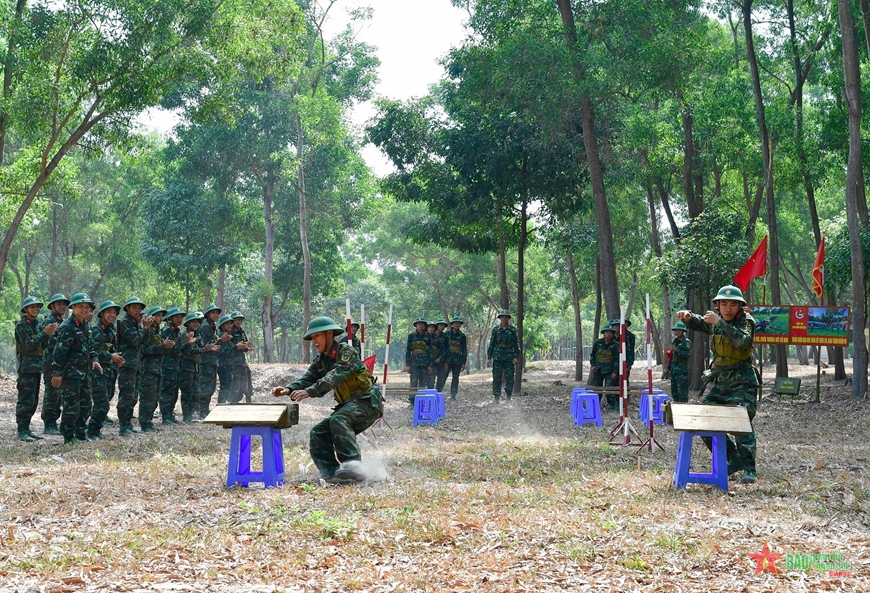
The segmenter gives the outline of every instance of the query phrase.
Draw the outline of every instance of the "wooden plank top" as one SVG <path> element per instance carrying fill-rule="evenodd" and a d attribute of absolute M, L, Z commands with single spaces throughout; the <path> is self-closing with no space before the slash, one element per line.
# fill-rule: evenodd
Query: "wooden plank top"
<path fill-rule="evenodd" d="M 270 426 L 276 428 L 286 428 L 298 424 L 298 403 L 293 402 L 288 404 L 251 404 L 219 405 L 212 409 L 208 416 L 204 419 L 203 423 L 215 424 L 226 427 L 239 426 Z"/>
<path fill-rule="evenodd" d="M 752 428 L 746 407 L 740 406 L 700 405 L 691 404 L 671 403 L 670 407 L 673 417 L 673 429 L 680 431 L 698 431 L 721 432 L 736 434 L 748 434 L 752 432 Z"/>

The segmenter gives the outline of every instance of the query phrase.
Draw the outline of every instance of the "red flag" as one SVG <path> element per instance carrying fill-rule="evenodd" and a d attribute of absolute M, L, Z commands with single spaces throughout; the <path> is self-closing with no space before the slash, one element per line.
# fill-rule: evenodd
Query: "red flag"
<path fill-rule="evenodd" d="M 813 282 L 812 290 L 818 298 L 822 298 L 824 283 L 824 271 L 825 249 L 825 238 L 823 234 L 815 260 L 813 270 L 812 272 Z"/>
<path fill-rule="evenodd" d="M 751 279 L 764 276 L 766 274 L 767 256 L 767 237 L 765 237 L 751 256 L 733 278 L 733 282 L 743 291 L 747 290 Z"/>

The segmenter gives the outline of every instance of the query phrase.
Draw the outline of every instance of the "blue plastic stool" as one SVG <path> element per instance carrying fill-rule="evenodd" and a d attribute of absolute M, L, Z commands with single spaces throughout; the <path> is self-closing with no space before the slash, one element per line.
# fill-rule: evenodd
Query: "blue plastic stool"
<path fill-rule="evenodd" d="M 586 423 L 594 423 L 599 427 L 603 426 L 603 419 L 600 406 L 600 396 L 596 393 L 590 392 L 582 388 L 575 388 L 572 392 L 571 413 L 577 426 L 581 426 Z"/>
<path fill-rule="evenodd" d="M 439 392 L 434 389 L 422 389 L 418 390 L 418 394 L 427 394 L 436 396 L 436 400 L 438 412 L 438 418 L 444 418 L 446 414 L 445 400 L 443 392 Z"/>
<path fill-rule="evenodd" d="M 431 393 L 420 392 L 415 396 L 414 407 L 413 426 L 417 426 L 423 423 L 437 425 L 438 421 L 440 417 L 437 393 Z"/>
<path fill-rule="evenodd" d="M 669 401 L 669 395 L 654 387 L 653 392 L 653 424 L 664 424 L 663 409 L 662 409 L 665 402 Z M 649 420 L 648 415 L 648 390 L 642 390 L 639 405 L 639 417 L 642 422 L 646 424 Z"/>
<path fill-rule="evenodd" d="M 232 430 L 226 486 L 231 487 L 237 483 L 246 488 L 250 482 L 262 482 L 265 488 L 283 486 L 285 479 L 282 441 L 280 429 L 267 426 L 234 426 Z M 258 436 L 262 438 L 263 458 L 263 471 L 251 471 L 251 436 Z"/>
<path fill-rule="evenodd" d="M 688 483 L 708 484 L 717 486 L 724 491 L 728 491 L 727 452 L 727 435 L 721 432 L 691 431 L 685 431 L 680 434 L 676 465 L 674 472 L 674 486 L 679 489 L 685 488 Z M 710 473 L 696 473 L 690 471 L 690 467 L 693 437 L 711 437 L 713 449 L 712 458 L 712 467 Z"/>

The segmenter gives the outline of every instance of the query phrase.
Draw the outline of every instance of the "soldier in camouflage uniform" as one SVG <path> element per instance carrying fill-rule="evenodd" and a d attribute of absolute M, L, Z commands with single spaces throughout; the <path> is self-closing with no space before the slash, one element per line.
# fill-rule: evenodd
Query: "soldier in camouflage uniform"
<path fill-rule="evenodd" d="M 500 324 L 492 329 L 491 335 L 487 351 L 487 358 L 492 361 L 493 386 L 492 391 L 495 403 L 499 403 L 502 380 L 502 375 L 504 376 L 505 392 L 507 400 L 511 400 L 514 385 L 515 367 L 519 359 L 520 353 L 516 328 L 510 324 L 511 314 L 506 310 L 501 310 L 498 315 Z"/>
<path fill-rule="evenodd" d="M 184 318 L 182 323 L 187 329 L 188 335 L 193 334 L 182 353 L 179 383 L 181 394 L 182 422 L 191 423 L 198 421 L 194 415 L 199 409 L 196 393 L 196 388 L 202 355 L 206 352 L 210 353 L 215 349 L 220 347 L 211 344 L 207 345 L 203 342 L 198 332 L 204 318 L 203 314 L 199 312 L 190 312 Z"/>
<path fill-rule="evenodd" d="M 156 304 L 147 310 L 146 315 L 154 321 L 145 331 L 141 344 L 141 367 L 139 379 L 139 401 L 138 420 L 142 432 L 159 432 L 153 423 L 154 414 L 158 406 L 161 385 L 163 357 L 166 351 L 172 348 L 176 343 L 172 340 L 164 340 L 160 335 L 160 326 L 167 310 Z"/>
<path fill-rule="evenodd" d="M 197 379 L 195 411 L 202 420 L 209 414 L 210 403 L 217 386 L 217 372 L 220 353 L 223 345 L 221 339 L 228 342 L 232 337 L 228 334 L 218 336 L 218 329 L 216 324 L 220 316 L 221 310 L 215 304 L 211 304 L 204 310 L 204 318 L 196 333 L 204 347 L 204 351 L 199 360 L 199 374 Z"/>
<path fill-rule="evenodd" d="M 435 388 L 439 393 L 443 393 L 443 389 L 446 383 L 449 370 L 449 344 L 447 336 L 444 331 L 448 324 L 443 318 L 439 318 L 436 322 L 436 332 L 432 343 L 437 346 L 438 353 L 433 352 L 435 373 L 436 379 Z"/>
<path fill-rule="evenodd" d="M 39 329 L 38 315 L 43 305 L 37 297 L 29 296 L 23 300 L 20 310 L 22 316 L 16 323 L 14 330 L 18 363 L 16 418 L 18 440 L 29 442 L 43 438 L 30 432 L 30 422 L 38 407 L 39 391 L 43 368 L 43 351 L 51 337 L 59 327 L 55 324 L 47 324 L 44 329 Z"/>
<path fill-rule="evenodd" d="M 92 405 L 89 422 L 87 428 L 87 439 L 92 440 L 102 439 L 101 429 L 109 411 L 110 402 L 118 370 L 124 363 L 123 357 L 115 351 L 116 342 L 116 334 L 115 321 L 120 310 L 120 306 L 113 301 L 107 300 L 100 304 L 97 314 L 98 322 L 90 329 L 99 362 L 103 369 L 103 374 L 92 374 L 90 378 Z"/>
<path fill-rule="evenodd" d="M 359 338 L 357 338 L 357 334 L 360 328 L 360 324 L 354 322 L 350 324 L 349 333 L 344 335 L 337 339 L 338 342 L 349 343 L 353 346 L 359 356 L 361 356 L 361 343 Z"/>
<path fill-rule="evenodd" d="M 672 346 L 669 351 L 669 366 L 671 378 L 671 399 L 676 402 L 683 403 L 688 403 L 688 366 L 691 350 L 691 342 L 686 336 L 686 325 L 681 321 L 677 321 L 672 328 L 675 336 L 672 342 Z"/>
<path fill-rule="evenodd" d="M 147 329 L 151 328 L 155 322 L 155 318 L 151 316 L 142 317 L 144 303 L 139 297 L 135 296 L 128 299 L 123 306 L 125 316 L 117 321 L 117 328 L 119 351 L 125 361 L 118 374 L 118 399 L 117 410 L 119 422 L 119 435 L 124 436 L 140 432 L 132 427 L 132 419 L 139 395 L 139 378 L 141 362 L 141 345 Z"/>
<path fill-rule="evenodd" d="M 103 369 L 98 361 L 97 352 L 91 337 L 88 319 L 93 310 L 94 304 L 86 293 L 78 293 L 72 296 L 70 303 L 72 314 L 61 326 L 58 331 L 58 337 L 52 354 L 53 386 L 58 389 L 63 402 L 60 429 L 66 443 L 84 442 L 86 438 L 86 422 L 90 413 L 91 405 L 87 383 L 91 372 L 103 373 Z"/>
<path fill-rule="evenodd" d="M 626 379 L 630 379 L 630 373 L 635 361 L 636 336 L 628 328 L 632 324 L 630 318 L 624 319 L 625 327 L 626 359 Z M 620 319 L 611 319 L 608 323 L 614 330 L 614 340 L 619 344 Z"/>
<path fill-rule="evenodd" d="M 451 320 L 451 330 L 445 333 L 447 348 L 447 359 L 448 373 L 452 373 L 451 387 L 450 392 L 450 399 L 455 401 L 458 391 L 460 373 L 465 370 L 467 362 L 467 339 L 465 334 L 461 331 L 461 327 L 464 322 L 460 317 L 454 316 Z"/>
<path fill-rule="evenodd" d="M 174 412 L 178 399 L 180 383 L 181 362 L 183 351 L 187 346 L 187 342 L 192 336 L 187 333 L 181 323 L 185 316 L 184 310 L 179 307 L 171 307 L 164 317 L 166 322 L 160 333 L 161 339 L 171 341 L 175 344 L 164 353 L 162 365 L 161 391 L 159 401 L 159 406 L 163 425 L 178 425 Z"/>
<path fill-rule="evenodd" d="M 426 378 L 426 389 L 435 389 L 438 367 L 439 365 L 443 364 L 441 361 L 441 345 L 440 338 L 436 336 L 437 324 L 433 321 L 428 321 L 426 328 L 426 335 L 429 340 L 432 364 Z"/>
<path fill-rule="evenodd" d="M 410 388 L 425 389 L 427 378 L 432 368 L 432 355 L 431 346 L 426 329 L 426 319 L 421 317 L 414 320 L 415 332 L 409 334 L 406 347 L 405 364 L 405 372 L 410 373 Z M 414 403 L 415 396 L 409 396 L 409 402 Z"/>
<path fill-rule="evenodd" d="M 704 383 L 712 383 L 712 388 L 701 399 L 702 404 L 733 406 L 742 406 L 746 408 L 751 422 L 756 414 L 758 381 L 752 362 L 752 347 L 755 330 L 755 320 L 742 308 L 746 304 L 740 288 L 730 285 L 721 288 L 713 300 L 716 311 L 707 311 L 703 316 L 680 310 L 676 315 L 677 319 L 684 322 L 688 329 L 704 332 L 711 335 L 711 349 L 713 356 L 711 368 L 701 377 Z M 742 469 L 744 473 L 739 483 L 751 484 L 756 482 L 756 438 L 754 431 L 747 435 L 735 435 L 735 442 L 727 438 L 728 460 L 728 473 L 732 474 Z M 710 439 L 705 439 L 707 446 L 711 448 Z"/>
<path fill-rule="evenodd" d="M 612 325 L 607 325 L 601 331 L 602 337 L 594 342 L 590 356 L 590 371 L 589 382 L 590 386 L 617 386 L 619 377 L 619 345 L 614 337 L 616 332 Z M 618 409 L 618 394 L 606 394 L 607 408 L 612 411 Z"/>
<path fill-rule="evenodd" d="M 274 387 L 273 393 L 276 397 L 289 395 L 293 401 L 301 401 L 310 397 L 321 397 L 332 390 L 338 404 L 331 415 L 313 427 L 310 433 L 310 454 L 323 479 L 335 483 L 351 483 L 365 481 L 366 477 L 361 468 L 361 456 L 355 436 L 370 427 L 381 415 L 380 391 L 373 384 L 372 376 L 351 345 L 337 342 L 334 337 L 345 331 L 328 317 L 318 317 L 311 321 L 303 339 L 311 341 L 320 354 L 303 376 L 286 387 Z"/>
<path fill-rule="evenodd" d="M 244 396 L 247 403 L 251 403 L 253 391 L 251 371 L 247 359 L 247 352 L 254 350 L 254 345 L 248 338 L 242 325 L 245 318 L 242 313 L 236 311 L 231 314 L 233 322 L 231 332 L 236 348 L 236 352 L 233 358 L 233 392 L 231 403 L 239 403 Z"/>
<path fill-rule="evenodd" d="M 222 345 L 222 347 L 218 354 L 218 361 L 217 372 L 220 383 L 220 387 L 217 404 L 236 403 L 235 401 L 231 402 L 233 383 L 233 374 L 234 364 L 233 359 L 237 350 L 236 344 L 233 340 L 233 336 L 231 329 L 233 324 L 231 315 L 227 314 L 220 317 L 217 323 L 219 339 Z"/>
<path fill-rule="evenodd" d="M 51 364 L 51 358 L 57 335 L 56 331 L 49 336 L 43 351 L 43 375 L 44 391 L 41 415 L 44 426 L 44 434 L 60 435 L 58 424 L 61 412 L 61 404 L 58 392 L 51 384 L 52 373 Z M 56 330 L 66 318 L 69 305 L 69 299 L 60 293 L 51 296 L 48 305 L 50 312 L 46 316 L 41 325 L 43 332 L 49 325 L 53 325 Z"/>

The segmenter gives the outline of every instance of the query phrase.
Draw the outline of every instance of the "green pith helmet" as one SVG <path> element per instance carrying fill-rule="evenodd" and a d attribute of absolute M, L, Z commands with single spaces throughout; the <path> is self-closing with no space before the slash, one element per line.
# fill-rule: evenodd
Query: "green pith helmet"
<path fill-rule="evenodd" d="M 241 312 L 237 311 L 233 311 L 230 315 L 230 317 L 234 320 L 238 318 L 245 319 L 245 317 Z"/>
<path fill-rule="evenodd" d="M 430 326 L 438 328 L 437 327 L 437 322 L 433 321 L 428 321 L 427 324 L 427 330 Z"/>
<path fill-rule="evenodd" d="M 672 331 L 680 330 L 685 332 L 687 329 L 685 325 L 682 321 L 676 321 L 671 329 L 672 329 Z"/>
<path fill-rule="evenodd" d="M 426 324 L 427 322 L 425 318 L 423 317 L 418 317 L 418 318 L 414 320 L 413 325 L 416 327 L 418 323 L 421 323 Z"/>
<path fill-rule="evenodd" d="M 714 302 L 722 300 L 730 300 L 740 302 L 746 305 L 746 302 L 743 296 L 742 291 L 739 287 L 732 285 L 727 285 L 720 288 L 716 296 L 711 300 Z"/>
<path fill-rule="evenodd" d="M 20 312 L 23 313 L 26 308 L 32 305 L 39 305 L 41 309 L 43 307 L 43 303 L 38 297 L 34 296 L 29 296 L 24 299 L 20 308 Z"/>
<path fill-rule="evenodd" d="M 216 304 L 212 303 L 213 304 L 210 304 L 204 309 L 203 314 L 204 317 L 208 315 L 211 312 L 216 310 L 220 313 L 222 311 Z"/>
<path fill-rule="evenodd" d="M 442 325 L 442 324 L 447 327 L 448 323 L 443 317 L 441 318 L 440 318 L 435 322 L 437 326 L 438 325 Z"/>
<path fill-rule="evenodd" d="M 228 314 L 226 314 L 219 318 L 217 322 L 217 327 L 220 328 L 226 323 L 232 321 L 232 317 Z"/>
<path fill-rule="evenodd" d="M 311 336 L 316 333 L 332 330 L 334 331 L 334 337 L 344 333 L 344 329 L 335 323 L 330 317 L 323 316 L 312 319 L 309 324 L 308 329 L 303 336 L 303 340 L 311 340 Z"/>
<path fill-rule="evenodd" d="M 167 312 L 164 316 L 164 320 L 168 320 L 177 315 L 184 315 L 186 311 L 177 306 L 172 306 Z"/>
<path fill-rule="evenodd" d="M 503 310 L 500 310 L 497 316 L 498 318 L 505 317 L 511 318 L 511 316 L 510 312 L 506 309 L 501 309 Z"/>
<path fill-rule="evenodd" d="M 71 307 L 78 304 L 88 304 L 92 308 L 96 307 L 94 301 L 90 298 L 88 294 L 84 292 L 80 292 L 72 295 L 70 302 Z"/>
<path fill-rule="evenodd" d="M 137 296 L 133 296 L 128 299 L 124 304 L 122 308 L 125 312 L 129 306 L 133 304 L 139 304 L 145 307 L 145 303 Z"/>
<path fill-rule="evenodd" d="M 607 325 L 602 329 L 600 333 L 602 334 L 606 331 L 609 331 L 614 333 L 614 334 L 618 331 L 614 329 L 612 325 Z"/>
<path fill-rule="evenodd" d="M 116 314 L 120 312 L 121 308 L 119 305 L 110 299 L 102 302 L 99 307 L 97 311 L 97 315 L 101 316 L 103 312 L 107 309 L 112 308 L 116 309 Z"/>
<path fill-rule="evenodd" d="M 69 304 L 70 301 L 71 300 L 61 293 L 56 293 L 49 298 L 48 307 L 51 307 L 52 304 L 56 302 L 63 301 Z"/>
<path fill-rule="evenodd" d="M 356 327 L 354 328 L 358 329 L 361 327 L 359 323 L 355 322 L 351 322 L 351 327 Z"/>
<path fill-rule="evenodd" d="M 145 313 L 145 315 L 150 317 L 162 312 L 165 314 L 168 310 L 158 305 L 154 305 L 148 309 Z"/>
<path fill-rule="evenodd" d="M 455 316 L 451 318 L 451 324 L 456 323 L 464 324 L 464 320 L 459 316 Z"/>
<path fill-rule="evenodd" d="M 201 320 L 205 317 L 201 312 L 196 311 L 188 313 L 182 320 L 182 325 L 186 325 L 190 322 L 196 320 Z"/>

